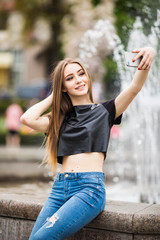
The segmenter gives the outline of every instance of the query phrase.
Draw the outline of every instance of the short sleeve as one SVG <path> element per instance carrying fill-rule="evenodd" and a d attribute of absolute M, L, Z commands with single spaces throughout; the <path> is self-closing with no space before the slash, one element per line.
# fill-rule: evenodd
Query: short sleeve
<path fill-rule="evenodd" d="M 105 102 L 101 103 L 107 110 L 109 113 L 109 123 L 111 128 L 115 123 L 117 125 L 121 123 L 122 115 L 122 114 L 118 117 L 115 119 L 116 112 L 115 103 L 115 99 L 110 99 L 112 100 L 109 100 Z"/>

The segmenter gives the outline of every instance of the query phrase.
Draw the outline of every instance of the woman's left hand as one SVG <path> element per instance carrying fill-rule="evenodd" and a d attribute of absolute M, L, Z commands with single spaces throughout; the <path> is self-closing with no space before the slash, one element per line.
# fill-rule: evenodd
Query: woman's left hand
<path fill-rule="evenodd" d="M 136 49 L 131 52 L 135 53 L 139 53 L 133 58 L 133 61 L 135 61 L 140 57 L 142 57 L 142 59 L 138 67 L 138 70 L 145 70 L 150 69 L 151 65 L 152 62 L 155 54 L 155 50 L 151 47 L 146 47 L 142 48 Z"/>

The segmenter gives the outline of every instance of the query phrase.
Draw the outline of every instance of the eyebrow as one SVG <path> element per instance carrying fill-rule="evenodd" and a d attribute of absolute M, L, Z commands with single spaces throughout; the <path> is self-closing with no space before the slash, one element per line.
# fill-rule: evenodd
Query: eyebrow
<path fill-rule="evenodd" d="M 72 73 L 68 74 L 65 78 L 67 78 L 69 76 L 74 74 Z M 78 70 L 77 73 L 81 71 L 82 70 L 84 70 L 82 68 Z"/>

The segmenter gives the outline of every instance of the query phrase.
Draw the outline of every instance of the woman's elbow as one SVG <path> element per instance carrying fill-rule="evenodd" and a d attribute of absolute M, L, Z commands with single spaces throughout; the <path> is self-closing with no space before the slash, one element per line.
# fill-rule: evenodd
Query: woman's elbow
<path fill-rule="evenodd" d="M 29 119 L 23 114 L 20 118 L 20 122 L 25 125 L 29 125 Z"/>

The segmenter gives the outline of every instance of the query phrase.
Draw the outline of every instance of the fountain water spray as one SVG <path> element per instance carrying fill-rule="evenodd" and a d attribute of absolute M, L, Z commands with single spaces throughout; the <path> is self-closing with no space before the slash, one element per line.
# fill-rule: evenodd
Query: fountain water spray
<path fill-rule="evenodd" d="M 93 82 L 93 94 L 95 102 L 97 100 L 104 99 L 104 89 L 102 81 L 105 71 L 105 70 L 102 63 L 103 59 L 107 57 L 106 56 L 111 54 L 116 46 L 116 42 L 114 38 L 116 38 L 115 30 L 112 24 L 107 20 L 98 20 L 93 29 L 91 29 L 85 32 L 81 40 L 79 47 L 79 56 L 80 58 L 88 69 L 91 74 L 94 81 Z"/>
<path fill-rule="evenodd" d="M 132 160 L 136 162 L 137 184 L 138 182 L 139 190 L 140 201 L 144 202 L 153 203 L 160 203 L 160 147 L 159 143 L 160 129 L 160 78 L 159 80 L 160 72 L 160 63 L 159 59 L 160 53 L 160 11 L 157 11 L 157 20 L 152 28 L 149 36 L 144 36 L 143 31 L 142 24 L 140 18 L 136 19 L 134 26 L 129 38 L 127 50 L 128 51 L 145 46 L 152 46 L 156 51 L 156 55 L 151 67 L 149 75 L 147 80 L 143 88 L 130 106 L 128 110 L 126 111 L 127 115 L 127 135 L 130 140 L 131 145 L 129 154 L 125 157 L 129 159 L 128 161 Z M 124 60 L 122 57 L 119 63 L 119 58 L 117 55 L 117 49 L 115 49 L 114 54 L 115 59 L 118 63 L 118 67 L 121 78 L 121 86 L 122 90 L 127 86 L 133 77 L 135 70 L 134 68 L 130 68 L 126 71 L 122 65 L 122 61 L 124 65 Z M 125 145 L 123 140 L 123 144 Z"/>
<path fill-rule="evenodd" d="M 159 142 L 160 138 L 160 85 L 160 36 L 160 12 L 158 9 L 157 14 L 157 20 L 151 29 L 151 32 L 149 36 L 144 35 L 141 21 L 138 16 L 136 20 L 128 42 L 127 51 L 128 51 L 145 46 L 152 46 L 156 51 L 156 55 L 151 67 L 147 81 L 139 94 L 138 94 L 125 113 L 118 145 L 114 150 L 117 157 L 117 161 L 120 162 L 121 168 L 121 174 L 123 174 L 122 165 L 127 164 L 134 167 L 134 169 L 130 168 L 131 174 L 132 176 L 134 171 L 136 177 L 139 191 L 139 199 L 141 202 L 156 203 L 160 203 L 160 146 Z M 91 71 L 91 72 L 98 72 L 101 67 L 103 58 L 113 51 L 115 60 L 116 60 L 121 81 L 121 91 L 129 85 L 135 72 L 135 68 L 129 68 L 125 66 L 123 52 L 124 54 L 124 48 L 119 38 L 115 33 L 113 26 L 107 21 L 99 20 L 93 30 L 89 30 L 85 33 L 80 46 L 80 57 Z M 95 71 L 92 71 L 91 65 L 92 66 Z M 100 70 L 101 71 L 100 76 L 104 72 Z"/>

